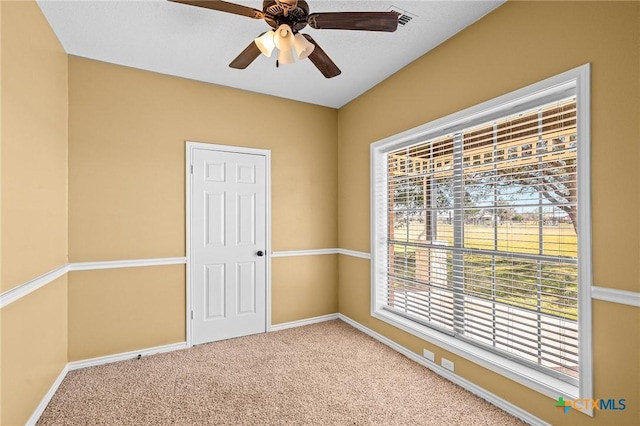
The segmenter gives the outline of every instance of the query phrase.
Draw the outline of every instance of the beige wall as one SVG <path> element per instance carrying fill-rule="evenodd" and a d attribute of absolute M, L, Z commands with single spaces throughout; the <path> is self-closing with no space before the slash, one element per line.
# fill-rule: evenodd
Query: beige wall
<path fill-rule="evenodd" d="M 74 272 L 69 275 L 69 334 L 68 357 L 70 362 L 185 341 L 185 294 L 184 285 L 185 265 L 172 265 L 170 266 L 142 267 Z"/>
<path fill-rule="evenodd" d="M 133 69 L 71 56 L 69 64 L 70 104 L 69 175 L 70 261 L 92 261 L 179 256 L 185 256 L 185 140 L 268 149 L 272 150 L 272 250 L 287 250 L 335 247 L 337 243 L 337 110 Z M 277 117 L 290 114 L 305 124 L 304 129 L 284 128 Z"/>
<path fill-rule="evenodd" d="M 2 273 L 0 290 L 5 291 L 67 263 L 67 57 L 35 2 L 2 2 L 3 11 L 2 32 L 3 79 L 2 102 L 2 179 L 1 183 L 2 203 Z"/>
<path fill-rule="evenodd" d="M 63 276 L 33 293 L 3 308 L 0 312 L 2 323 L 1 331 L 3 343 L 2 366 L 2 417 L 0 425 L 23 425 L 32 414 L 65 366 L 67 361 L 67 277 Z"/>
<path fill-rule="evenodd" d="M 339 110 L 339 244 L 343 248 L 369 252 L 369 145 L 373 142 L 533 83 L 586 63 L 592 63 L 592 133 L 593 261 L 594 286 L 640 292 L 640 201 L 639 197 L 640 83 L 640 2 L 508 2 L 484 18 Z M 456 361 L 456 373 L 553 424 L 629 424 L 637 422 L 640 403 L 639 365 L 640 309 L 594 300 L 593 320 L 594 330 L 595 396 L 601 398 L 627 398 L 626 412 L 600 412 L 592 419 L 578 413 L 560 414 L 553 407 L 554 401 L 456 357 L 370 317 L 369 262 L 342 256 L 339 262 L 339 311 L 420 354 L 425 347 Z"/>
<path fill-rule="evenodd" d="M 303 256 L 287 258 L 272 258 L 272 283 L 279 283 L 273 286 L 272 293 L 272 324 L 278 324 L 330 314 L 338 313 L 338 255 L 322 255 L 320 256 Z"/>
<path fill-rule="evenodd" d="M 1 85 L 1 213 L 1 276 L 0 292 L 4 292 L 67 263 L 67 57 L 35 2 L 2 2 L 0 3 Z M 3 308 L 0 314 L 1 321 L 0 388 L 1 425 L 24 424 L 67 362 L 67 277 L 63 276 L 39 290 Z"/>
<path fill-rule="evenodd" d="M 76 262 L 185 256 L 185 140 L 271 149 L 272 245 L 273 251 L 337 247 L 337 114 L 336 110 L 74 57 L 69 60 L 70 107 L 69 132 L 69 240 L 71 261 Z M 154 288 L 155 279 L 171 266 L 71 274 L 69 292 L 69 354 L 71 361 L 184 340 L 184 274 L 168 273 L 163 282 L 171 291 L 154 293 L 154 303 L 148 303 L 146 297 Z M 337 256 L 314 256 L 309 259 L 287 258 L 274 259 L 272 267 L 272 323 L 292 321 L 337 311 Z M 305 124 L 304 128 L 284 130 L 278 117 L 291 115 Z M 138 321 L 140 317 L 175 321 L 174 327 L 158 327 L 154 320 Z M 94 308 L 104 315 L 93 315 Z M 108 308 L 100 304 L 107 298 Z"/>

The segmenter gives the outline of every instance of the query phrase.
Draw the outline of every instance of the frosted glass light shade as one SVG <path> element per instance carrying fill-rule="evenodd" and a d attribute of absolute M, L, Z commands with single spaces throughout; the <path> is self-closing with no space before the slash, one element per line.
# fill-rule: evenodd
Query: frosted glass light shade
<path fill-rule="evenodd" d="M 255 44 L 259 49 L 265 56 L 270 57 L 272 53 L 276 46 L 274 39 L 275 33 L 272 29 L 271 31 L 266 32 L 254 40 Z"/>
<path fill-rule="evenodd" d="M 309 42 L 303 35 L 298 33 L 294 38 L 294 46 L 298 56 L 300 60 L 307 58 L 313 51 L 315 49 L 315 45 Z"/>
<path fill-rule="evenodd" d="M 291 64 L 295 62 L 293 52 L 291 48 L 287 49 L 279 49 L 278 58 L 278 62 L 281 64 Z"/>
<path fill-rule="evenodd" d="M 294 38 L 293 33 L 289 25 L 285 24 L 279 26 L 275 32 L 274 41 L 276 47 L 280 50 L 290 50 L 293 46 Z"/>

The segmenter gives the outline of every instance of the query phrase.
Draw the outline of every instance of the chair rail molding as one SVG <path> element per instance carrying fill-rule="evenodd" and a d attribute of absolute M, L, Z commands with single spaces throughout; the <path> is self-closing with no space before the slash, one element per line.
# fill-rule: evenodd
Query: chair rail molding
<path fill-rule="evenodd" d="M 186 257 L 172 257 L 170 258 L 159 258 L 105 261 L 83 262 L 68 263 L 52 270 L 40 276 L 28 281 L 0 294 L 0 309 L 22 298 L 57 279 L 70 272 L 121 268 L 140 267 L 158 266 L 182 264 L 186 264 Z"/>
<path fill-rule="evenodd" d="M 640 293 L 631 291 L 600 287 L 593 286 L 591 294 L 592 299 L 600 300 L 615 303 L 632 306 L 640 308 Z"/>

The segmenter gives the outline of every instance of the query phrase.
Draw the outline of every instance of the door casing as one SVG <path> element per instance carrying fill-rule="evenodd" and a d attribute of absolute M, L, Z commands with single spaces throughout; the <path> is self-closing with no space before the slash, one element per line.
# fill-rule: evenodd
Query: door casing
<path fill-rule="evenodd" d="M 186 141 L 185 170 L 186 192 L 186 287 L 186 341 L 187 347 L 193 346 L 192 341 L 192 294 L 191 289 L 192 285 L 191 278 L 191 232 L 192 226 L 191 222 L 192 202 L 191 198 L 192 180 L 193 150 L 198 149 L 203 150 L 228 152 L 246 154 L 260 155 L 265 157 L 265 185 L 266 189 L 265 198 L 266 240 L 265 255 L 266 269 L 265 273 L 266 283 L 265 308 L 266 316 L 265 320 L 267 333 L 271 328 L 271 192 L 271 171 L 270 166 L 271 151 L 266 149 L 222 145 L 191 141 Z"/>

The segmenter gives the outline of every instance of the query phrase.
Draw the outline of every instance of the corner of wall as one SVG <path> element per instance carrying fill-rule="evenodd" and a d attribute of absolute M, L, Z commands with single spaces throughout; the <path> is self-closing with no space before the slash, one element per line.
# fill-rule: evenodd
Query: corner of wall
<path fill-rule="evenodd" d="M 65 273 L 57 274 L 51 283 L 32 292 L 23 292 L 25 286 L 42 276 L 65 267 L 68 260 L 68 59 L 64 50 L 35 1 L 13 2 L 1 1 L 0 6 L 0 188 L 0 271 L 2 307 L 0 311 L 0 424 L 25 424 L 67 364 L 68 317 L 67 306 L 67 278 Z M 23 295 L 7 304 L 7 293 L 12 290 L 12 295 Z"/>

